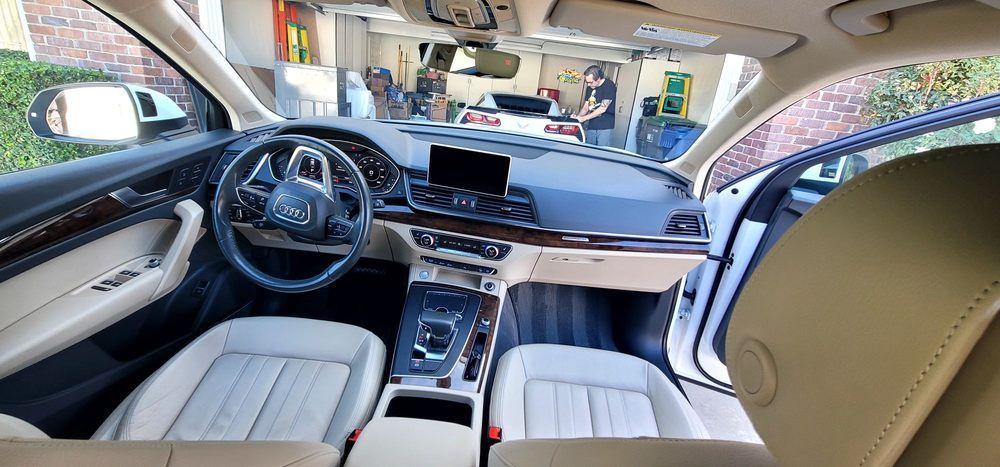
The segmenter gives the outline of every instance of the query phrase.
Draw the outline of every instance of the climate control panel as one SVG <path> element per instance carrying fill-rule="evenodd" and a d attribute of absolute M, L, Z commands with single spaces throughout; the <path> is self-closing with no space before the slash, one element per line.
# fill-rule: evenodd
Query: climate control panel
<path fill-rule="evenodd" d="M 487 260 L 500 261 L 507 257 L 511 250 L 511 245 L 462 237 L 441 234 L 411 228 L 411 234 L 415 243 L 420 247 L 425 249 L 462 256 Z"/>

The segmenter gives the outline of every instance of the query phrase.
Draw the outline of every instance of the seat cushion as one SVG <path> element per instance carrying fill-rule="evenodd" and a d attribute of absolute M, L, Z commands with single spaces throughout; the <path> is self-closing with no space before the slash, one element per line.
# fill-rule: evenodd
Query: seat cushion
<path fill-rule="evenodd" d="M 518 439 L 607 437 L 624 438 L 646 437 L 707 438 L 708 433 L 688 402 L 673 383 L 658 369 L 644 360 L 617 352 L 550 344 L 533 344 L 515 347 L 501 357 L 493 388 L 490 413 L 491 425 L 501 427 L 504 441 Z"/>
<path fill-rule="evenodd" d="M 134 391 L 96 432 L 94 439 L 141 440 L 273 440 L 322 441 L 342 449 L 347 436 L 370 418 L 379 392 L 385 356 L 385 345 L 373 334 L 361 328 L 334 322 L 278 317 L 256 317 L 231 320 L 216 326 L 188 345 Z"/>

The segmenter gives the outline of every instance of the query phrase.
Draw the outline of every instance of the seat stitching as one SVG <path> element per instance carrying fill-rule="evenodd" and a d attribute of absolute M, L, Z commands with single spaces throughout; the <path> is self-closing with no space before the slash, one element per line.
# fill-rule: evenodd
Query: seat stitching
<path fill-rule="evenodd" d="M 571 435 L 573 437 L 577 437 L 577 433 L 575 421 L 575 407 L 573 399 L 573 390 L 572 386 L 567 386 L 569 394 L 569 404 L 571 424 L 570 423 Z"/>
<path fill-rule="evenodd" d="M 264 399 L 254 418 L 254 421 L 249 430 L 247 434 L 247 439 L 254 430 L 257 425 L 257 423 L 260 419 L 260 415 L 263 411 L 263 409 L 267 404 L 267 402 L 271 395 L 276 384 L 288 361 L 288 359 L 282 359 L 281 366 L 279 369 L 277 374 L 272 382 L 267 394 Z"/>
<path fill-rule="evenodd" d="M 254 387 L 257 383 L 263 370 L 271 358 L 270 356 L 264 356 L 264 361 L 260 366 L 248 390 L 244 395 L 234 414 L 234 419 L 238 417 L 248 398 Z M 222 435 L 223 441 L 228 435 L 233 426 L 232 420 Z"/>
<path fill-rule="evenodd" d="M 135 413 L 135 409 L 140 400 L 164 370 L 177 356 L 181 354 L 191 346 L 200 341 L 202 337 L 208 334 L 217 327 L 221 327 L 222 323 L 212 328 L 204 334 L 200 336 L 190 343 L 142 383 L 135 396 L 123 415 L 115 434 L 114 438 L 125 440 L 130 440 L 129 430 Z M 228 336 L 232 326 L 232 321 L 227 321 L 226 340 L 228 342 Z M 193 390 L 185 402 L 181 407 L 187 406 L 194 392 Z M 179 416 L 179 410 L 174 420 L 167 429 L 167 433 Z M 221 354 L 216 356 L 213 361 L 224 355 L 225 343 Z M 202 375 L 196 388 L 203 381 L 207 371 Z M 167 396 L 165 396 L 152 403 L 155 404 Z M 120 437 L 117 436 L 120 429 Z"/>
<path fill-rule="evenodd" d="M 317 363 L 317 367 L 306 391 L 302 398 L 302 399 L 290 426 L 284 438 L 286 441 L 292 433 L 300 418 L 302 411 L 306 404 L 306 402 L 314 387 L 322 368 L 322 364 Z"/>
<path fill-rule="evenodd" d="M 552 389 L 554 408 L 553 414 L 555 422 L 554 424 L 556 433 L 556 438 L 561 438 L 561 431 L 559 425 L 559 408 L 558 399 L 555 388 L 557 383 L 550 383 Z"/>
<path fill-rule="evenodd" d="M 594 417 L 594 403 L 590 396 L 590 391 L 591 387 L 588 386 L 585 388 L 587 392 L 587 412 L 590 413 L 590 437 L 597 437 L 597 422 L 595 421 L 596 417 Z"/>
<path fill-rule="evenodd" d="M 369 352 L 374 349 L 370 344 L 374 334 L 369 333 L 364 338 L 347 364 L 348 371 L 348 375 L 345 381 L 343 390 L 335 408 L 332 416 L 328 425 L 324 439 L 329 436 L 333 421 L 336 417 L 337 413 L 341 408 L 341 403 L 347 392 L 351 377 L 355 374 L 354 369 L 356 359 L 362 348 L 368 347 Z M 348 432 L 354 428 L 362 428 L 360 425 L 370 411 L 374 409 L 373 405 L 375 401 L 371 396 L 364 404 L 360 403 L 356 404 L 352 407 L 346 420 L 349 426 L 345 427 Z M 362 377 L 360 387 L 363 388 L 367 387 L 372 378 L 372 371 L 362 372 Z M 335 440 L 339 446 L 340 440 Z"/>
<path fill-rule="evenodd" d="M 966 319 L 976 308 L 981 303 L 983 298 L 990 294 L 991 290 L 1000 284 L 1000 280 L 995 280 L 973 299 L 973 304 L 968 306 L 965 310 L 951 326 L 945 337 L 908 391 L 888 422 L 883 428 L 873 444 L 859 462 L 859 466 L 864 466 L 873 453 L 877 450 L 885 436 L 894 424 L 896 420 L 911 399 L 911 397 L 918 388 L 928 373 L 932 370 L 935 363 L 942 354 L 954 335 L 955 335 Z"/>
<path fill-rule="evenodd" d="M 305 361 L 303 361 L 298 370 L 295 376 L 292 380 L 289 390 L 285 392 L 283 400 L 278 409 L 278 413 L 284 413 L 284 406 L 287 404 L 289 396 L 305 365 Z M 275 425 L 274 421 L 272 421 L 267 433 L 265 437 L 267 439 L 271 439 L 271 435 L 274 429 Z M 277 420 L 277 417 L 274 419 Z"/>
<path fill-rule="evenodd" d="M 215 412 L 199 438 L 199 440 L 203 440 L 221 412 L 236 386 L 237 383 L 252 359 L 252 355 L 247 355 L 241 368 L 231 383 L 222 401 L 217 408 Z M 197 392 L 197 386 L 194 391 Z M 181 411 L 183 413 L 183 407 Z M 176 424 L 176 418 L 174 423 Z"/>
<path fill-rule="evenodd" d="M 622 413 L 625 421 L 627 433 L 629 438 L 633 438 L 633 433 L 630 422 L 629 417 L 628 410 L 624 396 L 622 391 L 616 391 L 621 401 Z"/>

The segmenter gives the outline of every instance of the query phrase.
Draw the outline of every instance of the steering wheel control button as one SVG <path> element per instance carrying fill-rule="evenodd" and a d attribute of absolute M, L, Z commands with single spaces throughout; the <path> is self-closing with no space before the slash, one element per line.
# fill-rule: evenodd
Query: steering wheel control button
<path fill-rule="evenodd" d="M 242 187 L 238 187 L 237 190 L 238 197 L 243 204 L 248 207 L 259 212 L 263 213 L 267 204 L 269 196 L 264 193 Z"/>
<path fill-rule="evenodd" d="M 334 238 L 343 238 L 350 234 L 350 233 L 353 228 L 353 224 L 342 220 L 336 217 L 331 216 L 327 221 L 326 232 L 327 237 Z"/>

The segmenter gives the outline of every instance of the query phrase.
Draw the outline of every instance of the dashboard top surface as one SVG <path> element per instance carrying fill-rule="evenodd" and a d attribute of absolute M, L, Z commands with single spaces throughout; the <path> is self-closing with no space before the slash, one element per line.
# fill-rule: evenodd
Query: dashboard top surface
<path fill-rule="evenodd" d="M 594 233 L 698 243 L 707 243 L 709 236 L 702 203 L 691 194 L 683 180 L 658 163 L 625 153 L 588 146 L 513 134 L 471 129 L 467 127 L 374 121 L 348 118 L 328 117 L 294 120 L 256 131 L 227 148 L 228 152 L 238 152 L 253 144 L 252 139 L 265 133 L 288 135 L 299 134 L 333 141 L 342 149 L 351 144 L 359 145 L 359 157 L 372 156 L 365 163 L 385 157 L 389 163 L 382 171 L 398 172 L 398 182 L 387 189 L 372 190 L 375 196 L 407 205 L 415 211 L 431 212 L 487 222 L 571 233 Z M 479 196 L 482 206 L 504 210 L 486 213 L 457 210 L 424 197 L 450 197 L 454 191 L 427 185 L 426 178 L 431 143 L 509 155 L 512 159 L 509 179 L 510 191 L 505 198 Z M 677 235 L 672 217 L 679 214 L 688 222 L 699 224 L 700 234 Z M 533 215 L 504 217 L 511 207 Z M 381 180 L 381 174 L 372 174 L 374 180 Z"/>

